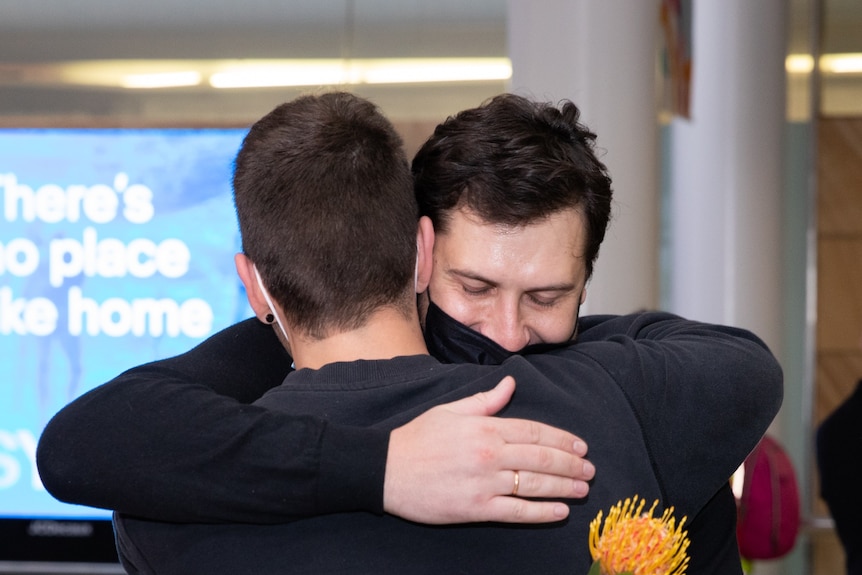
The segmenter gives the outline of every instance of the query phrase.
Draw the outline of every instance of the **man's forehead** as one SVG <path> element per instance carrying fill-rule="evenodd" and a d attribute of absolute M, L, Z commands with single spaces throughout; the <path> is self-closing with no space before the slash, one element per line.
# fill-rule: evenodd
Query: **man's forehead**
<path fill-rule="evenodd" d="M 530 220 L 520 224 L 513 224 L 493 222 L 484 219 L 469 208 L 462 206 L 450 211 L 447 218 L 447 224 L 443 230 L 436 230 L 437 236 L 443 236 L 455 241 L 477 236 L 506 238 L 515 236 L 526 237 L 548 236 L 548 240 L 561 244 L 568 241 L 573 243 L 579 254 L 583 253 L 586 240 L 586 227 L 583 214 L 575 208 L 568 208 L 554 212 L 542 218 Z"/>
<path fill-rule="evenodd" d="M 462 276 L 480 279 L 496 283 L 501 276 L 538 286 L 562 285 L 575 281 L 586 272 L 584 255 L 585 237 L 583 221 L 579 213 L 573 210 L 566 210 L 553 214 L 547 218 L 518 226 L 488 223 L 472 213 L 459 210 L 453 214 L 446 231 L 438 234 L 438 249 L 435 258 L 435 265 L 441 265 Z"/>

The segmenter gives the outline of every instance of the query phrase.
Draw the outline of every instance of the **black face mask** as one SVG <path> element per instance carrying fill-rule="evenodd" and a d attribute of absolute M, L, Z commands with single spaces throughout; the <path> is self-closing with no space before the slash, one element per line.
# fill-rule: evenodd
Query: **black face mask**
<path fill-rule="evenodd" d="M 497 365 L 514 355 L 527 355 L 569 346 L 572 341 L 555 344 L 537 344 L 526 347 L 516 352 L 509 351 L 490 339 L 464 325 L 448 315 L 431 301 L 429 302 L 425 323 L 424 337 L 428 350 L 432 356 L 445 363 L 471 363 L 487 365 Z"/>

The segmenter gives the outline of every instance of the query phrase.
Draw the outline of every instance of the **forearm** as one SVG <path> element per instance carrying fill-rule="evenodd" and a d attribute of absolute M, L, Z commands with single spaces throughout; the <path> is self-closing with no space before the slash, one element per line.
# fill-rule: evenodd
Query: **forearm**
<path fill-rule="evenodd" d="M 659 433 L 651 433 L 651 442 L 657 448 L 656 462 L 662 468 L 664 480 L 674 491 L 691 494 L 699 499 L 699 485 L 711 494 L 725 483 L 759 441 L 778 412 L 783 398 L 783 374 L 778 361 L 759 338 L 749 331 L 732 327 L 684 322 L 675 327 L 669 323 L 655 330 L 666 344 L 666 351 L 652 370 L 663 382 L 661 400 L 643 412 L 644 426 Z M 691 474 L 684 481 L 679 472 L 680 463 L 692 468 Z"/>
<path fill-rule="evenodd" d="M 717 491 L 754 447 L 778 411 L 783 395 L 783 380 L 780 365 L 761 340 L 747 330 L 686 320 L 670 314 L 650 312 L 619 317 L 607 316 L 585 318 L 582 334 L 574 349 L 589 350 L 619 384 L 641 423 L 645 441 L 650 446 L 656 470 L 667 492 L 677 494 L 674 504 L 685 513 L 695 513 L 708 497 Z"/>
<path fill-rule="evenodd" d="M 334 427 L 317 418 L 288 416 L 221 397 L 205 386 L 191 384 L 158 367 L 130 372 L 71 403 L 49 423 L 40 441 L 37 458 L 44 485 L 57 499 L 167 521 L 221 522 L 276 522 L 334 511 L 366 510 L 380 513 L 388 436 L 372 430 Z"/>
<path fill-rule="evenodd" d="M 177 521 L 238 521 L 271 522 L 328 512 L 361 509 L 376 512 L 382 510 L 382 492 L 388 437 L 373 430 L 329 426 L 323 419 L 292 417 L 247 405 L 285 378 L 292 361 L 269 327 L 252 318 L 221 331 L 184 354 L 130 370 L 71 403 L 54 417 L 41 436 L 37 456 L 40 473 L 47 489 L 58 499 L 78 504 L 106 508 L 154 519 Z"/>

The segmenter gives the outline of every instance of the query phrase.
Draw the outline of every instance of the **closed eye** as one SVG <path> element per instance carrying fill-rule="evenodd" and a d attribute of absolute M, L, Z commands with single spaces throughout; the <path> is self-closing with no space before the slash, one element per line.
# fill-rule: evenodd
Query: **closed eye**
<path fill-rule="evenodd" d="M 532 294 L 528 294 L 528 297 L 531 302 L 539 306 L 544 307 L 554 307 L 558 302 L 560 298 L 541 298 L 536 296 Z"/>
<path fill-rule="evenodd" d="M 490 292 L 492 288 L 490 286 L 476 287 L 471 287 L 466 285 L 462 285 L 463 291 L 469 295 L 476 296 L 484 295 Z"/>

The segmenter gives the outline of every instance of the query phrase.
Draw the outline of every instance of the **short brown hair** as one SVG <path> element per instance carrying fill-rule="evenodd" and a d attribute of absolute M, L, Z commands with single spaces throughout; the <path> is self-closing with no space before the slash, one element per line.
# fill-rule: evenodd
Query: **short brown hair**
<path fill-rule="evenodd" d="M 383 306 L 395 306 L 407 313 L 416 302 L 411 291 L 415 264 L 418 211 L 412 191 L 412 181 L 402 142 L 391 123 L 368 101 L 348 93 L 338 92 L 302 97 L 275 108 L 251 127 L 235 160 L 234 194 L 244 253 L 256 264 L 272 297 L 281 305 L 288 321 L 318 339 L 333 331 L 354 329 L 364 324 L 369 313 Z"/>

